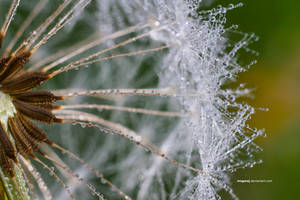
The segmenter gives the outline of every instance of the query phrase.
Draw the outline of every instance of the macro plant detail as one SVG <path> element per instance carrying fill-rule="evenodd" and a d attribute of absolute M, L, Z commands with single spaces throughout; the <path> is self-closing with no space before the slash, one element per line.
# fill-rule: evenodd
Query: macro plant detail
<path fill-rule="evenodd" d="M 45 0 L 37 1 L 29 14 L 12 38 L 6 42 L 7 32 L 17 12 L 18 6 L 27 2 L 19 0 L 12 0 L 0 32 L 1 55 L 0 62 L 0 146 L 1 186 L 0 199 L 32 199 L 42 197 L 46 199 L 68 198 L 75 199 L 74 191 L 78 186 L 87 188 L 90 192 L 85 198 L 162 199 L 220 199 L 220 191 L 224 190 L 234 199 L 238 199 L 230 185 L 230 174 L 239 168 L 250 167 L 262 161 L 255 161 L 254 154 L 262 149 L 253 142 L 257 136 L 264 136 L 264 131 L 250 128 L 246 122 L 256 110 L 250 106 L 236 101 L 239 97 L 248 95 L 251 91 L 242 85 L 236 89 L 224 89 L 223 85 L 234 80 L 238 73 L 243 71 L 255 62 L 244 67 L 240 66 L 238 59 L 238 51 L 254 52 L 246 46 L 256 39 L 256 35 L 239 33 L 243 39 L 233 44 L 226 38 L 226 34 L 238 32 L 234 26 L 225 28 L 226 12 L 242 5 L 240 4 L 201 11 L 201 1 L 166 1 L 162 0 L 144 1 L 114 1 L 68 0 L 62 1 L 39 26 L 33 26 L 35 20 L 49 2 Z M 121 64 L 130 66 L 141 62 L 142 58 L 156 53 L 160 54 L 157 88 L 139 88 L 125 87 L 113 89 L 39 89 L 51 80 L 69 71 L 113 60 L 121 60 Z M 50 133 L 41 129 L 39 124 L 69 124 L 77 126 L 94 128 L 108 134 L 100 139 L 104 141 L 103 147 L 97 146 L 106 157 L 99 156 L 98 166 L 108 165 L 103 174 L 73 153 L 49 138 Z M 86 36 L 85 40 L 42 58 L 37 55 L 46 44 L 65 27 L 78 18 L 85 8 L 91 4 L 97 5 L 99 10 L 98 15 L 100 34 Z M 167 122 L 146 123 L 145 127 L 134 117 L 132 124 L 127 126 L 96 114 L 90 110 L 121 112 L 171 119 Z M 82 176 L 65 163 L 55 151 L 68 155 L 72 160 L 76 161 L 107 188 L 100 192 Z M 87 103 L 92 98 L 115 102 L 132 96 L 144 98 L 157 105 L 157 109 L 138 108 L 133 106 L 107 104 L 103 103 Z M 64 190 L 63 194 L 54 194 L 47 188 L 47 182 L 41 176 L 35 166 L 43 166 Z M 113 138 L 118 135 L 133 146 L 127 146 L 119 139 L 109 139 L 110 134 Z M 122 156 L 118 156 L 117 146 L 123 149 Z M 173 125 L 171 131 L 160 128 Z M 33 56 L 37 57 L 33 65 L 30 61 Z M 113 70 L 106 74 L 119 74 Z M 86 103 L 81 101 L 82 97 L 87 99 Z M 30 33 L 26 35 L 26 29 L 30 29 Z M 161 108 L 167 104 L 169 109 Z M 111 163 L 109 156 L 116 163 Z M 113 177 L 112 171 L 118 175 Z M 126 59 L 132 59 L 133 64 Z M 37 182 L 38 190 L 34 188 Z"/>

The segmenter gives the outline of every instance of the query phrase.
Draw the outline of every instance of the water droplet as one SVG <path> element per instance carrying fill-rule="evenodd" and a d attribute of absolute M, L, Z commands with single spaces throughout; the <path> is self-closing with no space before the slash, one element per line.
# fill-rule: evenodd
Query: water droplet
<path fill-rule="evenodd" d="M 228 7 L 229 11 L 230 10 L 234 8 L 234 5 L 233 4 L 229 4 Z"/>
<path fill-rule="evenodd" d="M 135 139 L 136 142 L 141 142 L 142 138 L 141 136 L 136 136 Z"/>
<path fill-rule="evenodd" d="M 106 184 L 108 182 L 103 178 L 101 178 L 101 182 L 102 184 Z"/>
<path fill-rule="evenodd" d="M 238 29 L 238 25 L 232 25 L 233 30 L 234 29 Z"/>
<path fill-rule="evenodd" d="M 123 198 L 125 198 L 125 200 L 129 200 L 130 199 L 127 195 Z"/>
<path fill-rule="evenodd" d="M 238 7 L 242 7 L 243 5 L 243 3 L 241 2 L 237 4 L 236 7 L 237 8 Z"/>

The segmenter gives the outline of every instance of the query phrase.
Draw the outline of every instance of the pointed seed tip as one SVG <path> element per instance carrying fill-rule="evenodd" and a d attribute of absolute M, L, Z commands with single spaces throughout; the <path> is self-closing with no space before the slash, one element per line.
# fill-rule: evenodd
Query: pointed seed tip
<path fill-rule="evenodd" d="M 64 120 L 63 119 L 55 118 L 55 122 L 60 123 L 64 123 Z"/>
<path fill-rule="evenodd" d="M 64 100 L 66 98 L 63 96 L 56 96 L 57 100 Z"/>
<path fill-rule="evenodd" d="M 46 143 L 53 147 L 55 147 L 56 144 L 49 139 L 48 139 L 44 142 Z"/>

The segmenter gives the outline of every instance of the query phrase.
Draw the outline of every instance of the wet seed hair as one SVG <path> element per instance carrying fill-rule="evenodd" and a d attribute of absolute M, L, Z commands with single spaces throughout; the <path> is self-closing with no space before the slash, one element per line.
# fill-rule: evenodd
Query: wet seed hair
<path fill-rule="evenodd" d="M 128 44 L 147 36 L 152 32 L 161 30 L 168 25 L 156 26 L 150 23 L 142 27 L 151 27 L 150 31 L 146 31 L 139 35 L 128 39 L 108 48 L 71 62 L 70 59 L 93 48 L 107 40 L 112 40 L 135 31 L 140 27 L 134 26 L 79 46 L 75 46 L 46 58 L 34 66 L 27 66 L 33 54 L 72 19 L 75 15 L 75 9 L 77 13 L 89 4 L 90 0 L 64 0 L 53 13 L 18 46 L 14 45 L 44 7 L 47 1 L 40 0 L 8 45 L 4 48 L 3 44 L 8 28 L 12 21 L 21 0 L 12 0 L 8 13 L 0 31 L 0 45 L 3 51 L 0 58 L 0 95 L 6 95 L 14 108 L 13 114 L 9 115 L 7 121 L 0 121 L 0 166 L 6 176 L 12 178 L 20 199 L 25 199 L 24 195 L 19 186 L 16 176 L 15 168 L 20 167 L 30 193 L 34 193 L 30 189 L 31 181 L 25 171 L 29 171 L 39 187 L 45 199 L 54 199 L 39 174 L 34 168 L 30 160 L 35 161 L 51 172 L 66 191 L 71 199 L 76 199 L 68 187 L 52 168 L 43 162 L 37 155 L 49 161 L 86 187 L 101 200 L 105 198 L 67 166 L 43 152 L 40 148 L 41 144 L 46 144 L 67 154 L 79 162 L 110 187 L 124 199 L 131 199 L 116 186 L 106 179 L 103 175 L 74 154 L 50 140 L 47 135 L 35 122 L 46 124 L 60 123 L 75 124 L 84 126 L 95 127 L 106 133 L 120 136 L 151 152 L 173 164 L 196 173 L 203 173 L 203 171 L 179 162 L 169 157 L 147 139 L 120 124 L 104 120 L 98 116 L 78 110 L 83 108 L 96 109 L 119 110 L 129 112 L 172 117 L 183 117 L 181 113 L 159 111 L 137 108 L 112 106 L 95 104 L 65 105 L 59 105 L 61 101 L 82 96 L 115 95 L 169 96 L 173 97 L 180 96 L 169 89 L 125 89 L 93 90 L 77 90 L 43 91 L 35 89 L 54 77 L 69 70 L 76 69 L 94 63 L 121 57 L 139 55 L 169 48 L 170 45 L 161 46 L 154 48 L 114 55 L 106 57 L 99 57 L 104 53 Z M 13 199 L 13 194 L 6 189 L 7 198 Z M 57 68 L 61 63 L 65 66 Z M 197 96 L 197 94 L 185 94 L 188 95 Z M 54 20 L 58 21 L 53 25 Z M 66 60 L 70 63 L 65 64 Z"/>

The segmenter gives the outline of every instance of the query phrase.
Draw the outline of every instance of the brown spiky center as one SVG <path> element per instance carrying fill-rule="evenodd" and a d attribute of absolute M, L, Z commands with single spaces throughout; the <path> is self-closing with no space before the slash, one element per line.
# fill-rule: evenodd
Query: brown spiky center
<path fill-rule="evenodd" d="M 39 143 L 44 143 L 52 144 L 43 130 L 42 130 L 32 123 L 32 121 L 36 121 L 49 124 L 62 121 L 55 116 L 52 112 L 53 108 L 57 110 L 58 106 L 53 105 L 57 100 L 61 100 L 62 98 L 54 95 L 50 92 L 46 91 L 41 91 L 31 90 L 39 86 L 51 77 L 48 73 L 37 71 L 30 71 L 22 69 L 28 62 L 32 52 L 26 51 L 21 51 L 15 55 L 11 55 L 0 59 L 0 143 L 0 165 L 4 171 L 13 177 L 14 175 L 13 164 L 18 162 L 17 155 L 20 154 L 27 159 L 30 156 L 34 157 L 34 153 L 41 153 L 39 147 Z"/>

